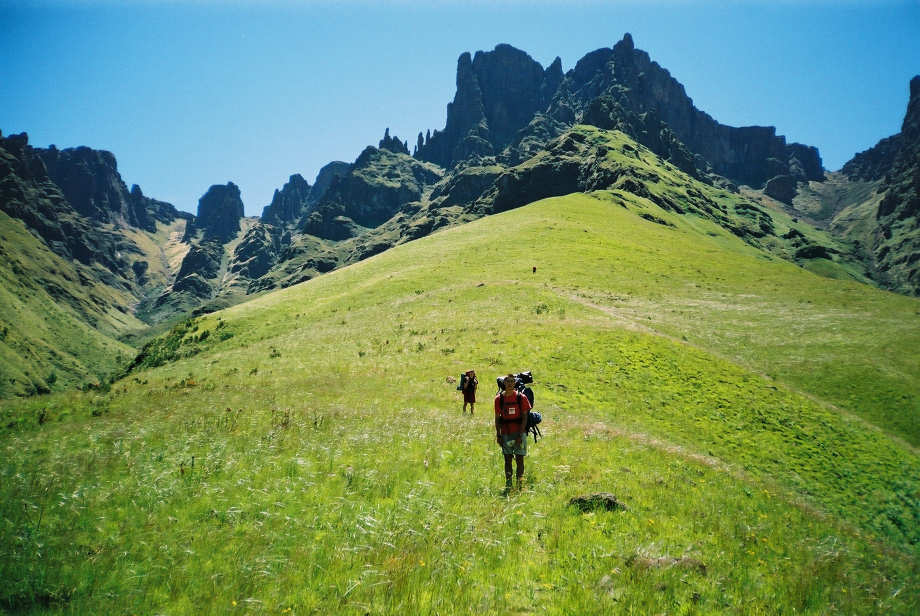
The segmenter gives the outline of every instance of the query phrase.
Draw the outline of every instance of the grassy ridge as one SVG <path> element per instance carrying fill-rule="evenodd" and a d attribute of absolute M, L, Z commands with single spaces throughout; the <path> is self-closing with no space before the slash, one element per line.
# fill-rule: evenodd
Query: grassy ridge
<path fill-rule="evenodd" d="M 197 320 L 174 331 L 169 364 L 130 375 L 105 395 L 70 394 L 3 405 L 4 420 L 22 418 L 2 436 L 0 605 L 28 610 L 188 613 L 614 613 L 910 613 L 918 608 L 918 456 L 910 446 L 912 422 L 896 422 L 877 406 L 874 374 L 891 374 L 888 385 L 904 401 L 890 413 L 907 415 L 920 375 L 911 325 L 919 303 L 858 285 L 823 279 L 760 253 L 707 220 L 674 216 L 645 201 L 617 191 L 553 199 L 443 232 L 309 282 Z M 533 368 L 547 438 L 531 448 L 527 489 L 506 498 L 488 410 L 493 376 L 521 368 Z M 853 346 L 879 340 L 891 348 L 865 378 L 854 378 L 842 414 L 823 403 L 820 378 L 796 376 L 790 350 L 831 370 L 852 360 Z M 483 383 L 475 417 L 460 417 L 457 393 L 444 377 L 473 367 Z M 600 490 L 616 493 L 629 510 L 583 514 L 566 504 L 570 497 Z M 844 320 L 852 336 L 830 336 L 820 316 Z M 799 326 L 789 344 L 770 344 L 791 321 Z M 635 215 L 652 214 L 669 227 Z"/>

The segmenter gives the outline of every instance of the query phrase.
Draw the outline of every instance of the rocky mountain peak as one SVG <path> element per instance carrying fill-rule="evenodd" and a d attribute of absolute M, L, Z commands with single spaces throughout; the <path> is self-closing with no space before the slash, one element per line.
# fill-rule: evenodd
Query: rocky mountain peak
<path fill-rule="evenodd" d="M 326 192 L 336 180 L 347 175 L 352 170 L 352 164 L 341 161 L 332 161 L 320 169 L 310 194 L 309 201 L 315 203 L 322 199 Z"/>
<path fill-rule="evenodd" d="M 111 152 L 81 146 L 60 150 L 53 148 L 35 150 L 44 163 L 50 177 L 60 187 L 66 198 L 79 213 L 98 222 L 115 222 L 121 219 L 136 226 L 143 226 L 129 213 L 128 189 L 119 174 L 115 157 Z"/>
<path fill-rule="evenodd" d="M 274 191 L 272 202 L 263 209 L 261 218 L 266 223 L 282 225 L 296 223 L 302 215 L 312 189 L 308 182 L 299 174 L 294 174 L 289 177 L 288 182 L 279 190 Z"/>
<path fill-rule="evenodd" d="M 203 230 L 205 235 L 205 239 L 215 239 L 225 243 L 240 231 L 240 221 L 244 215 L 244 207 L 239 189 L 233 182 L 229 182 L 225 185 L 212 185 L 199 201 L 198 212 L 195 222 L 195 228 Z"/>
<path fill-rule="evenodd" d="M 391 151 L 408 155 L 409 153 L 407 142 L 402 141 L 396 136 L 391 137 L 389 133 L 389 128 L 386 128 L 384 136 L 380 141 L 378 145 L 378 149 L 386 149 Z"/>
<path fill-rule="evenodd" d="M 458 57 L 457 76 L 457 89 L 453 102 L 448 105 L 447 120 L 444 131 L 435 131 L 428 140 L 419 137 L 415 154 L 418 158 L 448 167 L 460 161 L 475 157 L 489 156 L 499 152 L 512 141 L 518 131 L 527 125 L 536 113 L 545 110 L 562 79 L 561 59 L 557 60 L 546 70 L 526 53 L 507 44 L 499 44 L 491 51 L 477 51 L 473 57 L 466 51 Z"/>
<path fill-rule="evenodd" d="M 920 74 L 911 79 L 909 89 L 910 92 L 907 110 L 902 125 L 901 133 L 907 138 L 916 140 L 920 138 Z"/>
<path fill-rule="evenodd" d="M 676 140 L 693 156 L 700 156 L 707 164 L 693 163 L 697 169 L 711 165 L 713 172 L 758 188 L 774 177 L 787 174 L 797 181 L 824 179 L 823 169 L 817 149 L 799 144 L 790 144 L 770 126 L 733 127 L 722 125 L 694 106 L 683 86 L 636 45 L 628 32 L 611 48 L 602 48 L 587 54 L 564 76 L 559 57 L 546 69 L 524 52 L 504 43 L 489 52 L 479 51 L 473 56 L 466 52 L 458 58 L 457 89 L 453 102 L 449 104 L 445 129 L 423 139 L 419 133 L 414 156 L 450 169 L 464 160 L 474 160 L 493 155 L 516 161 L 577 122 L 597 97 L 608 97 L 630 116 L 628 121 L 613 120 L 614 124 L 646 126 L 660 122 L 670 131 L 669 141 Z M 676 150 L 670 145 L 658 153 L 667 156 Z M 644 136 L 632 134 L 641 141 Z"/>

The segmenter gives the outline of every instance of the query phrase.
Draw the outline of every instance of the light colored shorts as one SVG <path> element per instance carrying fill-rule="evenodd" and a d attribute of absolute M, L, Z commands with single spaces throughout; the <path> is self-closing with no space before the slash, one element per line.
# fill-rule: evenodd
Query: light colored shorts
<path fill-rule="evenodd" d="M 522 435 L 514 434 L 501 435 L 502 443 L 502 453 L 506 455 L 516 455 L 527 456 L 527 433 L 520 434 Z M 519 436 L 521 437 L 521 446 L 519 449 L 516 445 L 516 441 Z"/>

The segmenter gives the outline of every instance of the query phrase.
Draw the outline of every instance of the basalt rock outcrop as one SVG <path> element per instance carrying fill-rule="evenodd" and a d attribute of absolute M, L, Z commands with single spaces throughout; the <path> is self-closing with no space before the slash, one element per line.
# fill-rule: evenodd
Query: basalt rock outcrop
<path fill-rule="evenodd" d="M 191 216 L 176 211 L 170 204 L 145 197 L 137 185 L 128 192 L 110 153 L 83 148 L 68 150 L 32 148 L 25 133 L 0 138 L 0 282 L 0 328 L 5 332 L 0 344 L 0 397 L 47 392 L 58 388 L 98 382 L 118 365 L 120 354 L 130 350 L 116 339 L 144 327 L 134 311 L 140 300 L 164 287 L 171 273 L 158 243 L 170 230 L 178 231 Z"/>
<path fill-rule="evenodd" d="M 874 211 L 875 222 L 871 236 L 863 240 L 876 268 L 879 280 L 884 285 L 894 290 L 920 295 L 920 74 L 911 79 L 909 100 L 900 133 L 882 140 L 874 147 L 858 154 L 841 169 L 842 173 L 853 181 L 868 181 L 877 183 L 875 192 L 882 197 Z"/>
<path fill-rule="evenodd" d="M 186 239 L 191 238 L 195 232 L 202 231 L 205 239 L 225 243 L 238 234 L 240 230 L 240 221 L 244 215 L 244 207 L 239 189 L 233 182 L 229 182 L 225 185 L 212 185 L 199 201 L 198 212 L 193 224 L 189 225 L 186 235 Z"/>
<path fill-rule="evenodd" d="M 797 193 L 797 183 L 796 178 L 790 175 L 780 175 L 768 180 L 764 188 L 764 193 L 769 196 L 777 200 L 786 204 L 792 204 L 793 200 Z"/>
<path fill-rule="evenodd" d="M 502 151 L 520 129 L 526 127 L 536 113 L 546 108 L 562 79 L 561 60 L 557 59 L 547 70 L 524 52 L 503 43 L 490 52 L 478 51 L 473 58 L 467 51 L 459 57 L 457 72 L 457 89 L 453 102 L 448 104 L 446 125 L 443 131 L 436 131 L 416 148 L 416 157 L 446 168 L 471 157 L 492 155 Z"/>
<path fill-rule="evenodd" d="M 244 216 L 244 206 L 239 188 L 231 181 L 224 185 L 212 185 L 199 201 L 197 216 L 188 224 L 183 241 L 189 244 L 189 248 L 183 259 L 173 284 L 157 298 L 154 305 L 161 312 L 179 312 L 193 309 L 202 303 L 213 298 L 218 292 L 219 276 L 224 266 L 225 258 L 230 260 L 225 245 L 238 236 L 241 230 L 241 221 Z"/>
<path fill-rule="evenodd" d="M 695 176 L 710 166 L 712 171 L 739 183 L 760 187 L 777 175 L 790 175 L 801 181 L 823 179 L 823 169 L 817 148 L 789 143 L 771 127 L 732 127 L 720 124 L 694 106 L 681 84 L 644 52 L 635 48 L 629 33 L 614 46 L 590 52 L 563 76 L 559 58 L 546 69 L 523 52 L 508 45 L 499 45 L 492 52 L 463 53 L 458 61 L 455 101 L 448 105 L 446 128 L 423 140 L 420 135 L 414 156 L 448 168 L 463 160 L 494 155 L 513 165 L 534 154 L 536 144 L 546 143 L 577 122 L 599 121 L 604 128 L 625 129 L 630 135 Z M 515 150 L 524 147 L 525 155 Z"/>
<path fill-rule="evenodd" d="M 434 165 L 417 160 L 406 154 L 368 146 L 359 156 L 346 174 L 333 181 L 323 197 L 304 221 L 302 229 L 306 233 L 330 240 L 340 240 L 352 237 L 360 232 L 360 228 L 374 228 L 388 220 L 406 204 L 420 200 L 427 187 L 432 185 L 441 178 L 443 171 Z"/>
<path fill-rule="evenodd" d="M 309 199 L 310 203 L 314 204 L 320 201 L 333 183 L 339 178 L 346 176 L 351 170 L 354 165 L 341 161 L 333 161 L 321 168 L 315 180 Z"/>
<path fill-rule="evenodd" d="M 654 110 L 638 114 L 625 108 L 610 95 L 601 95 L 590 102 L 583 114 L 583 122 L 601 128 L 611 130 L 619 130 L 629 135 L 661 157 L 697 179 L 706 179 L 712 168 L 703 157 L 690 152 L 670 128 L 658 116 Z"/>
<path fill-rule="evenodd" d="M 352 168 L 351 164 L 339 161 L 333 161 L 324 166 L 318 173 L 315 183 L 312 187 L 299 173 L 291 175 L 288 182 L 279 190 L 276 189 L 271 203 L 262 210 L 261 222 L 283 227 L 298 226 L 312 211 L 313 206 L 322 199 L 329 187 L 338 179 L 347 175 Z"/>
<path fill-rule="evenodd" d="M 290 224 L 296 222 L 304 215 L 304 211 L 308 204 L 312 188 L 306 180 L 299 174 L 292 174 L 288 181 L 280 190 L 276 189 L 270 204 L 263 209 L 261 220 L 266 223 L 280 225 Z"/>
<path fill-rule="evenodd" d="M 50 178 L 61 190 L 69 203 L 76 211 L 89 219 L 99 222 L 140 228 L 150 232 L 156 232 L 156 221 L 171 222 L 179 215 L 171 204 L 145 197 L 137 184 L 128 190 L 118 171 L 116 158 L 111 152 L 82 147 L 59 150 L 53 145 L 46 149 L 36 149 L 35 153 L 43 162 Z"/>
<path fill-rule="evenodd" d="M 378 149 L 385 149 L 393 152 L 407 155 L 409 154 L 408 143 L 400 140 L 398 137 L 391 137 L 389 133 L 389 128 L 386 128 L 384 136 L 380 141 L 378 145 Z"/>
<path fill-rule="evenodd" d="M 66 150 L 34 148 L 28 144 L 28 136 L 24 133 L 0 138 L 0 207 L 10 216 L 21 220 L 55 253 L 64 258 L 76 260 L 86 265 L 97 264 L 112 274 L 112 283 L 127 289 L 136 286 L 136 274 L 128 255 L 139 255 L 142 251 L 127 237 L 118 228 L 133 227 L 152 232 L 156 231 L 156 221 L 167 223 L 192 216 L 177 211 L 171 204 L 146 197 L 136 184 L 128 191 L 117 169 L 115 158 L 111 153 L 84 147 Z"/>

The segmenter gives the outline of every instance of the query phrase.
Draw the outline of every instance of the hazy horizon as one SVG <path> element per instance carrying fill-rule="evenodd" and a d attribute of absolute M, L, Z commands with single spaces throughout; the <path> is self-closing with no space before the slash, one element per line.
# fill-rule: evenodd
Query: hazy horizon
<path fill-rule="evenodd" d="M 899 131 L 908 99 L 908 80 L 920 71 L 920 2 L 826 3 L 774 3 L 624 2 L 458 3 L 280 2 L 141 2 L 123 6 L 108 2 L 56 1 L 0 5 L 0 58 L 5 69 L 0 86 L 0 130 L 6 135 L 27 131 L 32 146 L 89 147 L 113 151 L 126 184 L 139 184 L 145 194 L 193 213 L 208 186 L 232 181 L 241 188 L 247 215 L 257 215 L 292 174 L 301 173 L 311 184 L 322 165 L 333 160 L 352 162 L 366 145 L 376 145 L 386 128 L 413 147 L 418 133 L 445 127 L 446 105 L 453 99 L 457 56 L 507 43 L 525 51 L 545 67 L 558 55 L 566 71 L 588 52 L 615 44 L 626 32 L 683 86 L 697 107 L 725 125 L 773 125 L 787 140 L 817 147 L 827 170 L 837 170 L 856 153 Z"/>

